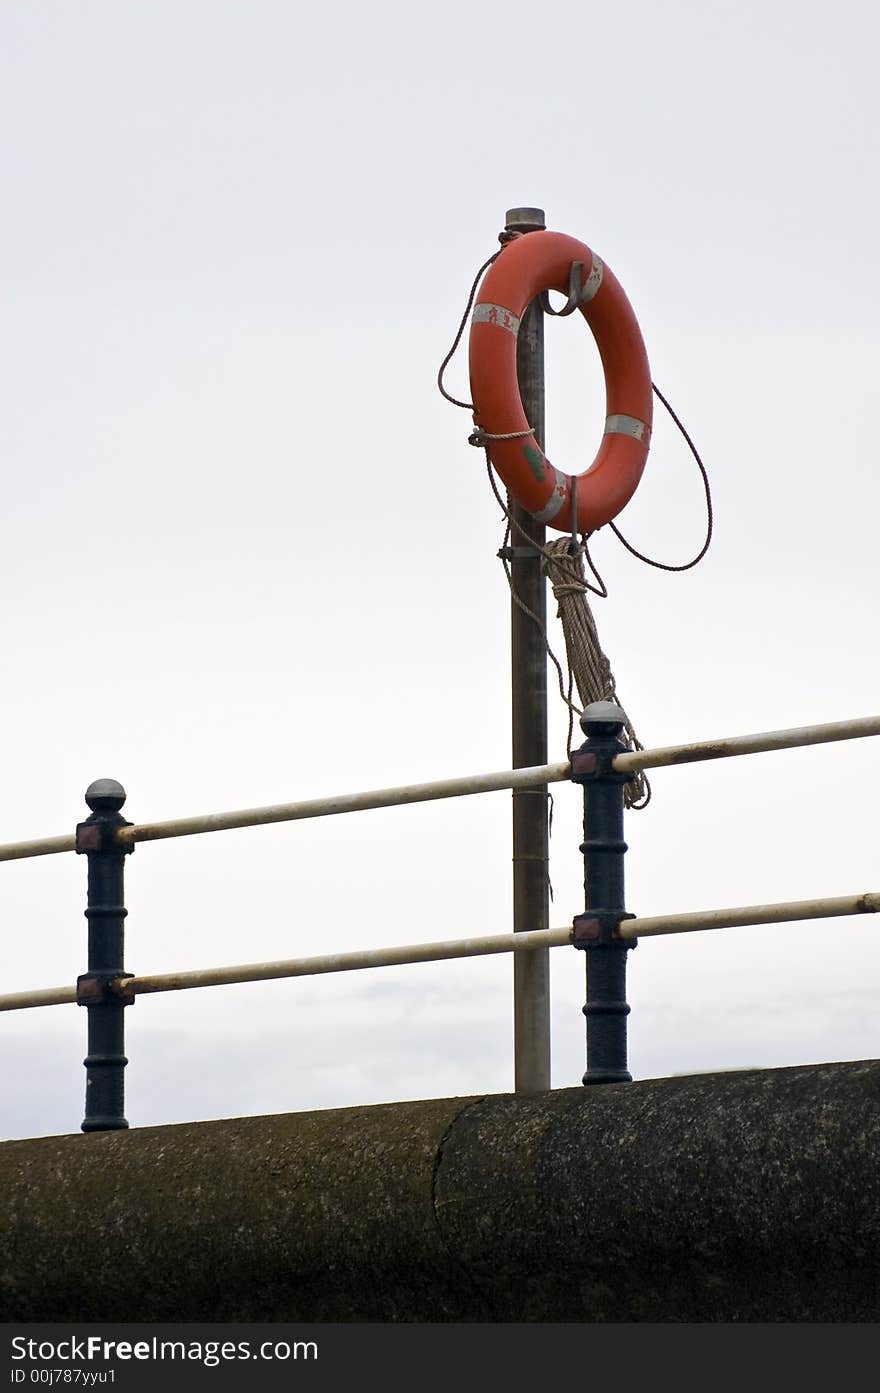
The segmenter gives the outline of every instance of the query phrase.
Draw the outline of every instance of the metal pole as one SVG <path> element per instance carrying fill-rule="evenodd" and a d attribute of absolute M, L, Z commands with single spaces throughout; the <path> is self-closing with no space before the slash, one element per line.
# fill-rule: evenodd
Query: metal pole
<path fill-rule="evenodd" d="M 76 1001 L 88 1009 L 88 1053 L 84 1062 L 87 1072 L 85 1116 L 80 1128 L 85 1132 L 125 1129 L 129 1126 L 124 1116 L 124 1069 L 128 1061 L 124 1053 L 124 1010 L 135 998 L 118 985 L 132 975 L 124 973 L 124 862 L 134 845 L 121 849 L 114 840 L 119 827 L 131 825 L 119 813 L 127 794 L 116 780 L 100 779 L 90 785 L 84 797 L 93 814 L 76 828 L 76 851 L 87 855 L 88 867 L 87 919 L 88 923 L 88 972 L 77 979 Z"/>
<path fill-rule="evenodd" d="M 623 838 L 624 785 L 633 775 L 617 772 L 612 763 L 622 748 L 623 712 L 615 703 L 603 701 L 587 705 L 580 722 L 588 741 L 572 757 L 572 780 L 584 786 L 584 842 L 581 848 L 584 857 L 586 912 L 574 919 L 574 945 L 587 950 L 587 1001 L 583 1009 L 587 1022 L 587 1070 L 583 1077 L 584 1085 L 631 1082 L 627 1066 L 627 1018 L 630 1008 L 626 1001 L 626 966 L 628 950 L 636 946 L 636 939 L 623 940 L 615 933 L 622 919 L 633 918 L 625 911 L 623 862 L 627 846 Z"/>
<path fill-rule="evenodd" d="M 547 691 L 544 635 L 537 622 L 511 599 L 512 761 L 514 767 L 542 765 L 547 762 Z M 548 863 L 548 791 L 545 785 L 513 793 L 513 932 L 544 930 L 549 926 Z M 549 953 L 545 950 L 514 957 L 514 1022 L 515 1092 L 522 1093 L 540 1092 L 551 1087 Z M 546 594 L 539 550 L 545 539 L 545 527 L 508 496 L 511 519 L 510 560 L 513 592 L 545 629 L 546 625 Z M 525 415 L 541 448 L 545 445 L 545 413 L 543 311 L 535 299 L 522 316 L 517 345 L 517 374 Z M 515 207 L 506 213 L 505 232 L 526 234 L 546 227 L 543 209 Z"/>

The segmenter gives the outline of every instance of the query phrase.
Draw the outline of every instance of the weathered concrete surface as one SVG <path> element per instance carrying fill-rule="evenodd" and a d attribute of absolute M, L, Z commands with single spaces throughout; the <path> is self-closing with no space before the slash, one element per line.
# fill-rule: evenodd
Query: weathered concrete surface
<path fill-rule="evenodd" d="M 880 1321 L 880 1061 L 689 1077 L 535 1095 L 441 1100 L 0 1144 L 0 1320 L 605 1321 Z"/>
<path fill-rule="evenodd" d="M 869 1062 L 690 1077 L 542 1095 L 525 1108 L 512 1098 L 492 1098 L 461 1116 L 447 1140 L 435 1195 L 444 1239 L 483 1294 L 497 1320 L 513 1309 L 519 1321 L 877 1321 L 880 1317 L 880 1062 Z"/>
<path fill-rule="evenodd" d="M 0 1321 L 106 1321 L 429 1320 L 460 1312 L 466 1282 L 437 1233 L 432 1196 L 434 1164 L 446 1130 L 464 1105 L 463 1100 L 443 1100 L 10 1142 L 0 1145 Z"/>

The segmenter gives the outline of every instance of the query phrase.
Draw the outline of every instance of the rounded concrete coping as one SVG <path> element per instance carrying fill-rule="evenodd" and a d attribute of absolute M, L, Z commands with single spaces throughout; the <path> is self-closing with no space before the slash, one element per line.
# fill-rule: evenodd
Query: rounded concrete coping
<path fill-rule="evenodd" d="M 0 1145 L 0 1321 L 877 1321 L 880 1315 L 880 1061 L 672 1078 L 599 1088 L 407 1103 L 8 1142 Z"/>

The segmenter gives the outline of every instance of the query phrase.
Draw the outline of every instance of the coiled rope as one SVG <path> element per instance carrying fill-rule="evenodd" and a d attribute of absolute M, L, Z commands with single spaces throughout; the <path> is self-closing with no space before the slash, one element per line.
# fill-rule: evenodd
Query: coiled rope
<path fill-rule="evenodd" d="M 609 660 L 602 649 L 594 616 L 587 596 L 589 589 L 584 566 L 586 547 L 584 543 L 574 549 L 570 538 L 561 537 L 546 542 L 542 549 L 542 571 L 550 581 L 563 631 L 569 673 L 576 687 L 583 707 L 597 701 L 614 701 L 624 713 L 624 735 L 631 749 L 639 750 L 643 747 L 617 694 L 616 684 Z M 624 805 L 633 810 L 642 810 L 651 800 L 651 787 L 643 770 L 624 786 Z"/>
<path fill-rule="evenodd" d="M 567 753 L 572 754 L 574 719 L 582 713 L 582 707 L 599 700 L 614 700 L 624 713 L 624 733 L 631 749 L 644 749 L 619 699 L 610 663 L 601 646 L 594 616 L 587 596 L 590 592 L 607 599 L 607 589 L 590 556 L 586 536 L 575 544 L 569 536 L 552 539 L 539 546 L 519 524 L 501 498 L 486 447 L 487 468 L 493 493 L 507 521 L 503 543 L 499 553 L 513 600 L 539 629 L 549 658 L 556 669 L 560 696 L 568 710 Z M 551 645 L 543 621 L 518 595 L 505 552 L 514 526 L 525 542 L 540 554 L 542 573 L 550 579 L 566 646 L 567 678 Z M 642 810 L 650 803 L 651 787 L 645 772 L 640 770 L 624 787 L 624 804 L 632 810 Z M 586 578 L 585 559 L 598 584 L 591 584 Z M 582 706 L 578 706 L 571 698 L 576 685 Z"/>

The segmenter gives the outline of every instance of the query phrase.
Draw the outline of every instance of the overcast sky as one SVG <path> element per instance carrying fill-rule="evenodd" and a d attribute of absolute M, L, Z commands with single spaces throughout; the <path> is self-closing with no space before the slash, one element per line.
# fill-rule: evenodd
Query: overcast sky
<path fill-rule="evenodd" d="M 596 250 L 623 283 L 642 326 L 653 374 L 700 445 L 713 482 L 717 536 L 699 569 L 670 576 L 639 565 L 605 528 L 592 545 L 611 596 L 595 605 L 601 636 L 642 743 L 656 745 L 876 713 L 878 255 L 878 10 L 868 3 L 771 0 L 576 3 L 296 4 L 276 0 L 5 0 L 0 10 L 2 365 L 4 731 L 0 842 L 72 832 L 93 778 L 119 778 L 135 823 L 509 767 L 509 593 L 496 554 L 503 530 L 479 452 L 468 448 L 469 416 L 441 400 L 434 383 L 477 267 L 495 249 L 506 208 L 527 203 Z M 141 845 L 127 863 L 127 967 L 140 974 L 510 930 L 510 794 Z M 512 961 L 506 957 L 145 997 L 128 1012 L 127 1116 L 133 1125 L 512 1089 Z M 651 808 L 628 818 L 628 906 L 641 915 L 877 890 L 877 740 L 655 772 Z M 629 960 L 630 1064 L 635 1077 L 876 1056 L 879 929 L 870 918 L 645 940 Z M 85 864 L 69 855 L 0 864 L 5 991 L 71 983 L 86 967 Z M 69 1006 L 2 1015 L 1 1136 L 76 1131 L 83 1113 L 85 1013 Z M 700 480 L 675 431 L 660 414 L 643 483 L 619 523 L 634 544 L 672 562 L 697 550 L 704 529 Z M 566 471 L 585 469 L 596 451 L 605 411 L 597 355 L 580 315 L 548 324 L 548 452 Z M 563 947 L 553 951 L 553 1087 L 577 1085 L 584 1068 L 583 956 Z M 551 924 L 564 925 L 583 907 L 579 790 L 555 790 Z M 566 710 L 550 698 L 550 759 L 565 758 Z M 468 394 L 464 351 L 448 377 L 453 392 Z"/>

